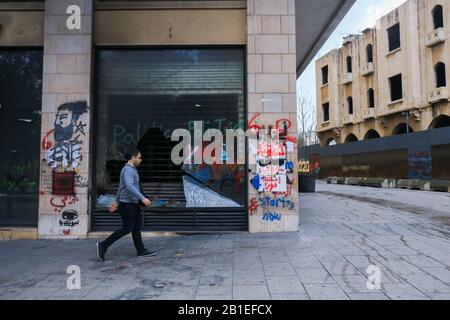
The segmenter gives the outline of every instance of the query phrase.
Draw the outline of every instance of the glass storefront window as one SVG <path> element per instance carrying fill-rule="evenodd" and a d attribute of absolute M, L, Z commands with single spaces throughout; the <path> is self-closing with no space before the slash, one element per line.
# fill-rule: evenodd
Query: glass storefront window
<path fill-rule="evenodd" d="M 38 217 L 39 166 L 41 115 L 42 77 L 43 56 L 42 50 L 0 50 L 0 226 L 36 226 Z"/>
<path fill-rule="evenodd" d="M 193 134 L 194 121 L 202 122 L 203 131 L 210 129 L 219 129 L 225 138 L 226 129 L 244 129 L 244 49 L 226 48 L 217 49 L 205 48 L 203 49 L 153 49 L 115 50 L 103 49 L 98 52 L 96 135 L 96 209 L 105 208 L 106 199 L 113 197 L 117 189 L 120 171 L 125 162 L 123 156 L 124 152 L 130 147 L 137 147 L 142 153 L 143 161 L 140 168 L 142 187 L 146 194 L 154 199 L 152 207 L 209 208 L 219 207 L 234 208 L 241 208 L 245 206 L 246 197 L 245 180 L 245 165 L 231 164 L 221 164 L 175 165 L 171 159 L 172 148 L 179 143 L 170 141 L 173 131 L 177 129 L 186 129 Z"/>

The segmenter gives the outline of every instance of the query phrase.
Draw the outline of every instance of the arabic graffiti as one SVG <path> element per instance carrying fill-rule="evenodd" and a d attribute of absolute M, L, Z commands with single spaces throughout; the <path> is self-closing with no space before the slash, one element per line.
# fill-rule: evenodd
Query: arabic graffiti
<path fill-rule="evenodd" d="M 51 206 L 53 207 L 55 212 L 61 212 L 67 205 L 71 205 L 76 204 L 79 200 L 79 198 L 75 195 L 71 196 L 67 195 L 65 196 L 56 196 L 51 198 L 50 201 Z"/>

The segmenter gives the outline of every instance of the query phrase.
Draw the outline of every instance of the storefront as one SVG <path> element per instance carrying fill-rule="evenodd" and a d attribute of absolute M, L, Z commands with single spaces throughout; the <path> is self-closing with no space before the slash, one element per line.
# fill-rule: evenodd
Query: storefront
<path fill-rule="evenodd" d="M 34 48 L 22 48 L 18 49 L 0 49 L 0 226 L 4 227 L 17 226 L 37 227 L 38 221 L 39 177 L 39 141 L 41 126 L 41 112 L 43 53 L 42 49 Z"/>
<path fill-rule="evenodd" d="M 325 1 L 267 0 L 230 1 L 120 0 L 59 0 L 31 1 L 0 2 L 0 227 L 37 226 L 35 233 L 39 239 L 85 238 L 97 232 L 114 230 L 120 223 L 120 215 L 107 213 L 107 206 L 116 193 L 121 167 L 125 164 L 124 153 L 129 147 L 136 147 L 142 151 L 143 161 L 140 171 L 143 191 L 154 200 L 143 216 L 144 229 L 148 231 L 221 232 L 241 231 L 254 233 L 298 231 L 300 217 L 298 187 L 296 81 L 354 0 Z M 173 130 L 184 129 L 195 141 L 197 124 L 203 133 L 210 129 L 217 129 L 223 137 L 227 129 L 250 131 L 260 137 L 267 129 L 276 131 L 282 138 L 279 144 L 251 144 L 244 139 L 243 162 L 228 162 L 230 155 L 226 152 L 231 143 L 225 139 L 212 156 L 225 162 L 178 163 L 173 161 L 172 152 L 178 141 L 172 139 Z M 208 150 L 207 139 L 183 151 L 183 157 Z"/>
<path fill-rule="evenodd" d="M 186 129 L 194 136 L 194 121 L 202 122 L 203 130 L 219 129 L 225 137 L 226 129 L 245 129 L 245 89 L 244 85 L 245 71 L 245 50 L 241 47 L 175 47 L 111 49 L 99 47 L 97 51 L 96 102 L 97 108 L 94 121 L 95 153 L 94 187 L 96 196 L 93 209 L 92 230 L 108 230 L 120 225 L 120 217 L 109 214 L 105 207 L 109 198 L 114 197 L 118 184 L 120 171 L 124 163 L 123 153 L 130 147 L 136 147 L 142 152 L 143 162 L 139 168 L 144 192 L 153 198 L 153 205 L 145 210 L 144 225 L 146 230 L 157 231 L 213 231 L 248 231 L 246 188 L 246 164 L 176 165 L 171 161 L 171 151 L 177 143 L 170 140 L 175 129 Z M 221 156 L 226 156 L 226 143 Z"/>

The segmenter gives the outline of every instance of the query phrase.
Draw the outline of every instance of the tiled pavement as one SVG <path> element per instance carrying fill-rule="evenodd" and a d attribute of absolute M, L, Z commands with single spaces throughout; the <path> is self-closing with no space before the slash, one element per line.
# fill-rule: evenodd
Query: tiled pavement
<path fill-rule="evenodd" d="M 448 194 L 423 193 L 416 191 L 376 189 L 318 184 L 318 194 L 301 194 L 301 229 L 299 233 L 283 234 L 216 234 L 151 238 L 145 239 L 147 247 L 161 251 L 156 258 L 135 258 L 131 239 L 123 240 L 111 248 L 104 263 L 98 262 L 96 257 L 95 240 L 63 241 L 24 241 L 0 242 L 0 299 L 136 299 L 267 300 L 350 299 L 363 300 L 396 299 L 450 299 L 450 228 L 447 224 L 450 220 L 450 198 Z M 81 268 L 81 290 L 67 290 L 66 281 L 69 276 L 65 271 L 70 264 Z M 367 268 L 373 264 L 381 269 L 381 290 L 369 289 Z"/>

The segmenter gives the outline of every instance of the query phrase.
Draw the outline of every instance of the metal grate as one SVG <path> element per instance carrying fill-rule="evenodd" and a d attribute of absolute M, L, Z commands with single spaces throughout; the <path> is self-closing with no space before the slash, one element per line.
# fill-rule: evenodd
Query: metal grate
<path fill-rule="evenodd" d="M 164 209 L 145 212 L 143 216 L 143 231 L 202 232 L 244 232 L 248 231 L 248 217 L 245 209 L 237 210 L 234 208 L 206 209 L 201 211 L 184 209 L 172 210 L 165 208 Z M 121 226 L 121 219 L 119 214 L 111 214 L 104 211 L 97 211 L 92 218 L 92 231 L 113 231 Z"/>

